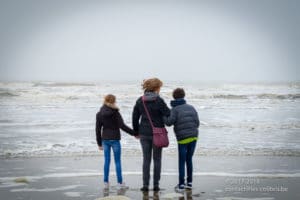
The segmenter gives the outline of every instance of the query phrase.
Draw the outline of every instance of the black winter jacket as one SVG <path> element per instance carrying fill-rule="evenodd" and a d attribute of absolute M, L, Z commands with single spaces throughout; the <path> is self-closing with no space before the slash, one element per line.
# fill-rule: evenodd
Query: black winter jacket
<path fill-rule="evenodd" d="M 163 115 L 164 116 L 169 116 L 170 112 L 170 111 L 163 99 L 157 94 L 153 92 L 145 92 L 144 97 L 145 95 L 145 103 L 149 113 L 152 119 L 153 125 L 156 127 L 164 127 Z M 136 102 L 135 106 L 134 107 L 132 117 L 133 129 L 141 136 L 153 136 L 152 129 L 148 118 L 143 105 L 142 97 L 140 97 Z"/>
<path fill-rule="evenodd" d="M 126 125 L 123 120 L 117 108 L 112 107 L 108 105 L 103 105 L 100 109 L 96 116 L 96 138 L 98 146 L 102 146 L 102 140 L 120 140 L 121 136 L 120 135 L 120 128 L 131 135 L 137 135 L 137 133 L 127 126 Z"/>

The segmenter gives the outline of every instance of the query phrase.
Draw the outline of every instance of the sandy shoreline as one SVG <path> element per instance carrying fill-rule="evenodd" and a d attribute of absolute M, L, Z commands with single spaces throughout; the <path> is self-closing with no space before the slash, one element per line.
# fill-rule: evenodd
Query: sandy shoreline
<path fill-rule="evenodd" d="M 177 157 L 164 156 L 163 161 L 162 177 L 160 183 L 162 190 L 156 194 L 151 191 L 147 194 L 144 194 L 138 190 L 142 186 L 141 169 L 141 158 L 134 156 L 127 156 L 122 158 L 124 179 L 129 188 L 128 190 L 118 190 L 115 188 L 116 182 L 116 178 L 114 174 L 114 164 L 111 165 L 111 174 L 110 178 L 111 186 L 109 191 L 103 189 L 102 179 L 103 177 L 103 160 L 102 156 L 95 156 L 91 157 L 21 158 L 0 159 L 0 188 L 1 198 L 8 200 L 15 199 L 95 199 L 109 195 L 124 195 L 132 199 L 163 199 L 167 195 L 174 192 L 174 187 L 177 183 Z M 194 187 L 192 191 L 186 191 L 182 197 L 178 197 L 173 199 L 212 199 L 221 200 L 238 199 L 242 200 L 247 199 L 268 200 L 277 199 L 300 199 L 300 194 L 298 191 L 300 184 L 300 157 L 283 157 L 247 156 L 243 157 L 233 156 L 197 156 L 194 160 Z"/>

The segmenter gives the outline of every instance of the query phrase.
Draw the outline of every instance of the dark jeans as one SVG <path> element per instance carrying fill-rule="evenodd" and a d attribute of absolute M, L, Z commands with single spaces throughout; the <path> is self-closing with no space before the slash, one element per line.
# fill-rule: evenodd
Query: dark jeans
<path fill-rule="evenodd" d="M 181 185 L 185 183 L 185 165 L 186 163 L 187 175 L 187 183 L 192 183 L 193 166 L 192 159 L 195 149 L 197 140 L 187 144 L 178 144 L 179 165 L 179 185 Z"/>
<path fill-rule="evenodd" d="M 153 176 L 154 176 L 153 181 L 153 185 L 155 186 L 159 186 L 160 177 L 161 173 L 161 164 L 162 148 L 159 148 L 154 145 L 153 144 L 153 139 L 151 136 L 147 137 L 145 136 L 140 138 L 140 142 L 142 147 L 143 155 L 143 186 L 147 187 L 149 186 L 150 174 L 150 169 L 152 154 L 152 150 L 153 152 L 154 169 Z"/>

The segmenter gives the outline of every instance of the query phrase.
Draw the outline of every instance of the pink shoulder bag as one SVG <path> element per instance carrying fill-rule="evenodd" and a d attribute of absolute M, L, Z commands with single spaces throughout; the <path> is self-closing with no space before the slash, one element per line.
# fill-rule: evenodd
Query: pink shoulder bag
<path fill-rule="evenodd" d="M 153 144 L 158 147 L 168 147 L 169 143 L 169 141 L 167 133 L 168 133 L 165 127 L 162 128 L 158 127 L 154 127 L 153 123 L 147 108 L 145 104 L 145 100 L 143 95 L 142 98 L 142 99 L 145 110 L 149 121 L 152 128 L 153 134 Z"/>

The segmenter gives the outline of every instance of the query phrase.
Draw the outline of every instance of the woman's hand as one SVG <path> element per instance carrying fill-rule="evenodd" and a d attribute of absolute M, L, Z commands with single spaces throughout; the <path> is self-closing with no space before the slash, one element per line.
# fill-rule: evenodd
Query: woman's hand
<path fill-rule="evenodd" d="M 103 147 L 102 146 L 98 146 L 98 148 L 101 152 L 103 149 Z"/>
<path fill-rule="evenodd" d="M 140 139 L 140 136 L 138 135 L 135 136 L 136 139 Z"/>

